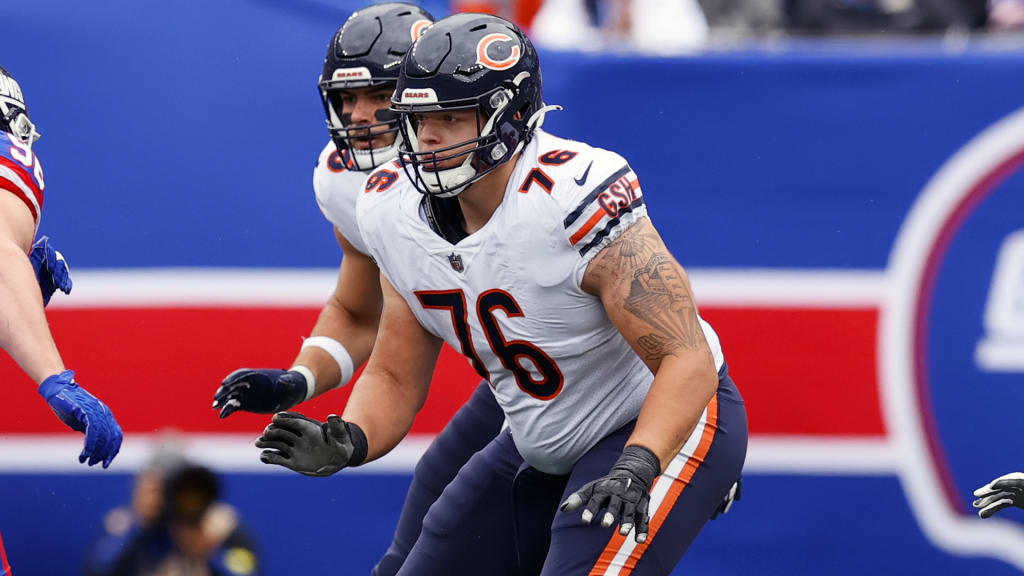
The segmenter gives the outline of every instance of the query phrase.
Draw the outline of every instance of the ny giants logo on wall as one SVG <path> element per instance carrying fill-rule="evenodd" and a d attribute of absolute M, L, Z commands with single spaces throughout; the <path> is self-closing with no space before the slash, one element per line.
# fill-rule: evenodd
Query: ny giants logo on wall
<path fill-rule="evenodd" d="M 939 546 L 955 554 L 992 556 L 1024 569 L 1024 527 L 1013 509 L 983 521 L 971 509 L 972 491 L 1004 473 L 1024 470 L 1024 424 L 1018 414 L 1024 398 L 1024 169 L 1024 112 L 1023 108 L 982 132 L 947 161 L 922 192 L 901 228 L 889 261 L 887 294 L 883 304 L 879 337 L 880 371 L 886 423 L 899 457 L 900 475 L 911 506 L 927 536 Z"/>
<path fill-rule="evenodd" d="M 506 34 L 492 33 L 481 38 L 477 45 L 477 64 L 493 70 L 504 70 L 514 66 L 521 58 L 521 49 L 516 40 Z M 493 57 L 489 54 L 496 53 L 502 53 L 506 50 L 509 52 L 505 56 Z M 509 47 L 504 43 L 512 43 Z"/>

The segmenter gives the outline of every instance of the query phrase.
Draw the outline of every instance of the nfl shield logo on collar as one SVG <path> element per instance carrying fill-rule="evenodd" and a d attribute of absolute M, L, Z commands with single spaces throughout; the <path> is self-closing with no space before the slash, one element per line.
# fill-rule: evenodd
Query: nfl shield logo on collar
<path fill-rule="evenodd" d="M 450 264 L 454 270 L 460 273 L 464 271 L 464 266 L 463 261 L 460 255 L 453 252 L 447 256 Z"/>

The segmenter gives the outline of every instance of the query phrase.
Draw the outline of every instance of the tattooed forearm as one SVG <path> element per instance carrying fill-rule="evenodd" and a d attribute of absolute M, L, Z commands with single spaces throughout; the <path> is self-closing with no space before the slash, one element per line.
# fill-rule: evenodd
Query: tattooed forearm
<path fill-rule="evenodd" d="M 654 329 L 654 331 L 638 338 L 637 342 L 647 361 L 657 361 L 682 349 L 699 350 L 705 345 L 703 335 L 697 316 L 697 308 L 681 268 L 669 254 L 652 227 L 645 222 L 634 226 L 609 246 L 609 266 L 614 269 L 624 309 Z"/>

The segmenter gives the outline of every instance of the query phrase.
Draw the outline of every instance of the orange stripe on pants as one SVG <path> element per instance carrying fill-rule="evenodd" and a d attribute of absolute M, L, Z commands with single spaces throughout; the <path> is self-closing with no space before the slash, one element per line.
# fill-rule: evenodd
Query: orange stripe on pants
<path fill-rule="evenodd" d="M 621 576 L 629 576 L 648 547 L 653 541 L 660 527 L 664 522 L 682 493 L 705 458 L 710 448 L 717 430 L 718 402 L 717 392 L 707 406 L 707 418 L 699 444 L 693 456 L 689 457 L 678 477 L 674 478 L 663 500 L 649 523 L 648 538 L 642 543 L 638 543 L 629 556 L 619 574 Z M 616 530 L 612 537 L 589 574 L 591 576 L 600 576 L 606 572 L 628 536 L 623 536 Z"/>

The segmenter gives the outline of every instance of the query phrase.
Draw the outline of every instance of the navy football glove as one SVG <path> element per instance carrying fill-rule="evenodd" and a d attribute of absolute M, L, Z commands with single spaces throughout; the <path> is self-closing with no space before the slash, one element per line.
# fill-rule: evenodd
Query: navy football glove
<path fill-rule="evenodd" d="M 728 513 L 734 503 L 740 501 L 742 497 L 742 475 L 732 486 L 720 504 L 713 513 L 709 519 L 713 520 L 719 516 Z"/>
<path fill-rule="evenodd" d="M 39 385 L 38 391 L 46 400 L 52 410 L 61 421 L 72 429 L 86 434 L 84 448 L 79 457 L 79 462 L 87 462 L 90 467 L 102 461 L 104 469 L 108 467 L 120 449 L 123 436 L 122 431 L 112 413 L 106 405 L 75 382 L 73 370 L 67 370 L 47 378 Z"/>
<path fill-rule="evenodd" d="M 52 296 L 58 289 L 68 295 L 73 287 L 67 263 L 62 254 L 54 249 L 47 236 L 42 236 L 33 244 L 29 257 L 39 284 L 44 302 L 44 306 L 48 304 Z"/>
<path fill-rule="evenodd" d="M 273 413 L 291 408 L 305 399 L 307 392 L 307 380 L 300 372 L 269 369 L 251 369 L 243 368 L 233 372 L 225 378 L 215 394 L 213 408 L 220 409 L 220 418 L 224 418 L 239 410 L 260 413 Z"/>
<path fill-rule="evenodd" d="M 334 414 L 328 416 L 327 422 L 322 423 L 295 412 L 281 412 L 275 415 L 255 445 L 263 450 L 260 455 L 261 462 L 279 465 L 309 476 L 330 476 L 345 467 L 359 465 L 366 458 L 367 446 L 365 435 L 358 426 L 344 421 Z"/>
<path fill-rule="evenodd" d="M 635 541 L 641 543 L 647 539 L 649 518 L 648 509 L 650 488 L 661 471 L 660 461 L 652 451 L 638 444 L 625 447 L 622 454 L 606 476 L 588 483 L 571 495 L 559 508 L 564 512 L 571 512 L 585 505 L 582 515 L 583 522 L 589 524 L 602 508 L 606 510 L 601 521 L 601 526 L 606 528 L 620 522 L 619 534 L 627 535 L 635 525 Z"/>
<path fill-rule="evenodd" d="M 988 518 L 1000 510 L 1012 506 L 1024 509 L 1024 473 L 1017 472 L 1004 475 L 994 480 L 988 484 L 976 490 L 974 494 L 978 499 L 973 502 L 973 506 L 979 509 L 978 513 L 981 518 Z"/>

